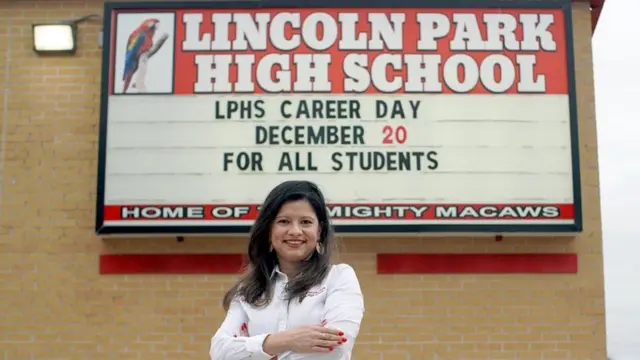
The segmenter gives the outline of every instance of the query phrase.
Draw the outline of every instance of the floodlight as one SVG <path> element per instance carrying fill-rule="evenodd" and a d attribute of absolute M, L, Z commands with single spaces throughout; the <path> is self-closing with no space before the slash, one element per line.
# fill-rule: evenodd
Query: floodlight
<path fill-rule="evenodd" d="M 33 42 L 34 50 L 38 53 L 65 53 L 74 54 L 76 51 L 76 39 L 77 27 L 75 23 L 62 23 L 58 24 L 33 24 Z"/>
<path fill-rule="evenodd" d="M 35 52 L 42 54 L 50 53 L 59 54 L 75 54 L 77 47 L 77 35 L 78 23 L 94 18 L 101 19 L 100 15 L 92 14 L 75 19 L 51 23 L 32 24 L 33 36 L 33 47 Z"/>

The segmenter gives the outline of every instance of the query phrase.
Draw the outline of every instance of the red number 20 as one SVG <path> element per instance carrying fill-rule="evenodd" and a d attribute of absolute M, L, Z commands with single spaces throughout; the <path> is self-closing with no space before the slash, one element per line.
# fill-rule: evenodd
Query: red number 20
<path fill-rule="evenodd" d="M 405 144 L 407 137 L 407 132 L 405 127 L 401 125 L 396 127 L 395 128 L 389 125 L 384 126 L 382 131 L 384 136 L 383 139 L 383 144 L 394 144 L 392 143 Z"/>

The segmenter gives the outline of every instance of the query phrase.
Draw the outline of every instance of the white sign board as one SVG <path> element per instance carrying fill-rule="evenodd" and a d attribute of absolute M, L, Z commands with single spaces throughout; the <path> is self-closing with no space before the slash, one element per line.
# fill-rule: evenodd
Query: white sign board
<path fill-rule="evenodd" d="M 365 233 L 396 232 L 489 232 L 577 232 L 582 228 L 570 2 L 530 2 L 523 8 L 504 1 L 445 2 L 389 1 L 389 8 L 362 7 L 365 3 L 346 0 L 338 2 L 243 2 L 111 3 L 106 5 L 104 75 L 103 83 L 97 230 L 98 234 L 166 233 L 177 234 L 239 233 L 248 231 L 268 191 L 288 179 L 307 179 L 320 184 L 329 202 L 329 209 L 338 232 Z"/>

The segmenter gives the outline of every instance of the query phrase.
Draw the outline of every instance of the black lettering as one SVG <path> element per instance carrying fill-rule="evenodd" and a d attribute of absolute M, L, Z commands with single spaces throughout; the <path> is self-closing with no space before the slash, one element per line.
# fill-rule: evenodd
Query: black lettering
<path fill-rule="evenodd" d="M 223 171 L 225 171 L 225 172 L 229 170 L 229 164 L 233 163 L 231 158 L 233 155 L 233 153 L 230 153 L 226 152 L 224 153 L 223 154 Z"/>
<path fill-rule="evenodd" d="M 280 162 L 278 167 L 278 171 L 281 172 L 286 168 L 289 171 L 293 171 L 293 168 L 291 162 L 290 155 L 288 152 L 284 152 L 281 156 Z"/>
<path fill-rule="evenodd" d="M 359 101 L 355 100 L 303 100 L 294 105 L 290 100 L 284 100 L 280 106 L 280 111 L 283 118 L 288 119 L 294 117 L 298 119 L 310 119 L 314 120 L 325 119 L 361 119 L 360 110 L 361 107 Z M 291 111 L 292 106 L 295 110 Z"/>
<path fill-rule="evenodd" d="M 334 164 L 332 167 L 332 170 L 336 171 L 340 171 L 342 169 L 343 165 L 341 160 L 342 154 L 343 153 L 338 152 L 334 152 L 331 157 L 332 160 Z"/>
<path fill-rule="evenodd" d="M 326 142 L 325 137 L 325 133 L 322 128 L 308 127 L 308 137 L 305 142 L 304 137 L 300 137 L 302 138 L 301 144 L 307 143 L 308 144 L 312 145 L 321 144 L 325 144 Z M 302 134 L 303 130 L 301 129 L 300 133 Z"/>
<path fill-rule="evenodd" d="M 268 138 L 268 134 L 267 129 L 263 126 L 256 126 L 255 131 L 255 141 L 256 145 L 264 144 L 267 140 Z"/>
<path fill-rule="evenodd" d="M 364 145 L 364 126 L 342 126 L 332 125 L 328 126 L 298 125 L 285 125 L 283 126 L 256 126 L 255 131 L 255 143 L 258 145 L 356 145 Z"/>
<path fill-rule="evenodd" d="M 264 108 L 264 100 L 259 100 L 255 101 L 249 100 L 238 101 L 232 100 L 227 101 L 215 101 L 214 106 L 214 117 L 218 120 L 230 119 L 236 116 L 240 119 L 259 119 L 263 117 L 265 113 Z"/>
<path fill-rule="evenodd" d="M 353 135 L 354 140 L 353 144 L 364 144 L 364 127 L 360 126 L 354 126 L 353 129 L 354 134 Z M 343 143 L 343 145 L 350 145 L 347 143 Z"/>
<path fill-rule="evenodd" d="M 215 118 L 216 120 L 227 119 L 226 113 L 224 113 L 221 109 L 220 105 L 220 101 L 215 101 L 214 104 L 214 108 Z"/>
<path fill-rule="evenodd" d="M 230 165 L 234 164 L 237 169 L 241 171 L 258 171 L 262 172 L 263 168 L 262 164 L 263 158 L 262 153 L 258 152 L 242 152 L 238 153 L 228 152 L 224 152 L 223 155 L 223 171 L 229 171 Z"/>
<path fill-rule="evenodd" d="M 248 153 L 244 152 L 242 152 L 238 154 L 236 162 L 237 166 L 241 171 L 245 171 L 246 170 L 250 167 L 251 163 L 251 158 Z"/>
<path fill-rule="evenodd" d="M 296 152 L 292 153 L 284 152 L 281 157 L 279 166 L 277 171 L 283 171 L 286 167 L 288 171 L 304 172 L 309 171 L 318 171 L 317 167 L 313 161 L 313 152 Z"/>
<path fill-rule="evenodd" d="M 387 105 L 384 101 L 378 100 L 376 102 L 376 116 L 377 118 L 381 118 L 385 117 L 388 111 Z"/>
<path fill-rule="evenodd" d="M 252 105 L 251 102 L 247 101 L 240 101 L 239 103 L 238 101 L 239 108 L 239 112 L 240 116 L 238 116 L 242 119 L 250 118 L 251 116 Z"/>
<path fill-rule="evenodd" d="M 359 119 L 361 118 L 360 111 L 360 105 L 361 105 L 359 101 L 348 101 L 349 105 L 349 113 L 348 117 L 352 119 Z"/>
<path fill-rule="evenodd" d="M 327 129 L 327 143 L 330 144 L 334 144 L 338 143 L 338 130 L 336 126 L 328 126 Z"/>
<path fill-rule="evenodd" d="M 340 171 L 344 169 L 345 171 L 366 172 L 403 172 L 407 171 L 418 172 L 425 170 L 436 170 L 438 167 L 437 152 L 433 151 L 428 152 L 420 151 L 392 152 L 373 151 L 369 152 L 334 152 L 331 157 L 334 164 L 331 168 L 335 171 Z M 347 158 L 344 162 L 342 158 Z"/>
<path fill-rule="evenodd" d="M 428 151 L 426 155 L 427 159 L 430 164 L 426 167 L 431 170 L 435 170 L 438 168 L 439 164 L 438 160 L 437 159 L 438 153 L 435 151 Z"/>
<path fill-rule="evenodd" d="M 231 118 L 236 111 L 237 113 L 238 107 L 239 109 L 238 102 L 234 101 L 233 101 L 229 101 L 225 104 L 227 104 L 226 111 L 228 118 Z"/>
<path fill-rule="evenodd" d="M 414 101 L 410 100 L 409 103 L 412 111 L 412 115 L 413 119 L 417 119 L 418 115 L 418 110 L 421 103 L 421 101 Z"/>
<path fill-rule="evenodd" d="M 298 104 L 296 114 L 296 118 L 298 118 L 298 119 L 302 117 L 307 118 L 307 119 L 311 117 L 311 113 L 309 109 L 308 103 L 305 101 L 303 101 Z"/>
<path fill-rule="evenodd" d="M 401 100 L 394 100 L 393 102 L 393 106 L 390 118 L 392 119 L 397 118 L 405 119 L 406 118 L 403 106 Z"/>
<path fill-rule="evenodd" d="M 312 100 L 313 118 L 318 119 L 323 118 L 323 116 L 329 116 L 328 110 L 325 114 L 323 114 L 323 111 L 324 105 L 323 101 L 319 100 Z"/>
<path fill-rule="evenodd" d="M 277 126 L 271 126 L 269 129 L 269 145 L 273 145 L 278 144 L 278 133 L 276 132 L 278 128 Z M 283 127 L 286 128 L 288 127 Z"/>
<path fill-rule="evenodd" d="M 286 119 L 292 118 L 291 117 L 291 113 L 286 110 L 285 108 L 290 105 L 291 105 L 291 101 L 287 100 L 284 100 L 281 104 L 280 108 L 281 116 Z"/>
<path fill-rule="evenodd" d="M 354 171 L 355 167 L 355 157 L 359 154 L 356 152 L 348 152 L 344 154 L 347 156 L 349 164 L 349 168 L 348 166 L 349 171 Z"/>
<path fill-rule="evenodd" d="M 263 118 L 265 114 L 264 105 L 264 100 L 256 100 L 255 103 L 255 116 L 254 116 L 251 118 L 257 119 L 261 119 Z"/>
<path fill-rule="evenodd" d="M 257 171 L 261 172 L 265 170 L 263 170 L 262 162 L 263 158 L 262 153 L 258 152 L 253 152 L 251 153 L 252 159 L 251 157 L 252 167 L 252 171 Z"/>
<path fill-rule="evenodd" d="M 415 119 L 418 117 L 418 113 L 421 102 L 417 101 L 409 100 L 410 101 L 402 100 L 395 100 L 388 102 L 381 100 L 376 100 L 376 117 L 381 118 L 396 119 L 394 118 L 407 119 L 407 112 L 411 112 L 411 117 Z"/>

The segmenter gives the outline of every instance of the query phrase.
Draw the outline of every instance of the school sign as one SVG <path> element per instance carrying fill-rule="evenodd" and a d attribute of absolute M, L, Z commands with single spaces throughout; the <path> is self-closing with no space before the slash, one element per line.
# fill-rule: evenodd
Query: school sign
<path fill-rule="evenodd" d="M 388 1 L 388 7 L 371 7 L 357 0 L 296 2 L 209 2 L 107 3 L 105 11 L 105 43 L 97 214 L 96 230 L 100 234 L 163 233 L 235 233 L 248 231 L 269 189 L 287 179 L 307 179 L 318 183 L 326 193 L 334 224 L 340 232 L 362 233 L 397 232 L 536 232 L 540 233 L 579 232 L 582 228 L 570 2 L 446 2 Z"/>

